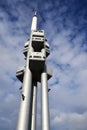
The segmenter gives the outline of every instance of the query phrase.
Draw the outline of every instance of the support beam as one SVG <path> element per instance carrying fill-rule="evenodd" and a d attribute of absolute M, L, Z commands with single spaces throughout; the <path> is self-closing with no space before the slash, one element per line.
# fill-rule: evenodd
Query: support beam
<path fill-rule="evenodd" d="M 32 89 L 32 74 L 28 67 L 26 67 L 25 72 L 23 83 L 23 88 L 21 102 L 19 113 L 18 123 L 17 128 L 17 130 L 31 130 L 31 122 L 32 108 L 32 92 L 33 94 Z"/>
<path fill-rule="evenodd" d="M 36 107 L 37 97 L 37 82 L 34 82 L 33 85 L 33 96 L 32 109 L 32 117 L 31 130 L 36 130 L 36 111 L 37 111 Z"/>
<path fill-rule="evenodd" d="M 47 76 L 46 69 L 43 73 L 42 71 L 41 78 L 41 90 L 42 88 L 41 92 L 43 92 L 41 94 L 42 98 L 41 96 L 42 103 L 41 107 L 42 105 L 42 130 L 50 130 L 49 119 L 49 110 L 48 106 L 49 108 L 48 99 L 48 91 L 47 80 Z"/>

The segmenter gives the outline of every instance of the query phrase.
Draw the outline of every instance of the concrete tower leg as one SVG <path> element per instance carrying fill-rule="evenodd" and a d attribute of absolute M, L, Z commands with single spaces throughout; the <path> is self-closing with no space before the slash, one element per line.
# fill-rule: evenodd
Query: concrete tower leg
<path fill-rule="evenodd" d="M 42 88 L 41 92 L 43 92 L 41 94 L 42 98 L 41 96 L 42 104 L 42 130 L 50 130 L 49 126 L 50 128 L 49 121 L 49 110 L 48 106 L 49 108 L 48 104 L 49 106 L 48 101 L 48 90 L 47 81 L 47 77 L 46 68 L 44 72 L 42 72 L 41 77 L 41 90 Z"/>
<path fill-rule="evenodd" d="M 19 112 L 19 116 L 18 121 L 17 130 L 31 130 L 31 121 L 32 107 L 32 91 L 33 93 L 32 88 L 32 74 L 28 67 L 26 67 L 25 72 L 23 83 L 23 87 L 22 96 L 20 108 Z"/>
<path fill-rule="evenodd" d="M 37 96 L 37 82 L 34 82 L 33 85 L 33 96 L 32 109 L 32 117 L 31 130 L 36 130 L 36 110 L 37 112 L 36 108 Z"/>

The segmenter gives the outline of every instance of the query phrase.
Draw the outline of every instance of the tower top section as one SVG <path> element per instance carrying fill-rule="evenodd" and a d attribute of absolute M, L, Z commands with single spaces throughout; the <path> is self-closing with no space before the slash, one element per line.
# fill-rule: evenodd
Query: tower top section
<path fill-rule="evenodd" d="M 31 30 L 32 31 L 36 31 L 37 29 L 37 13 L 36 10 L 32 19 Z"/>

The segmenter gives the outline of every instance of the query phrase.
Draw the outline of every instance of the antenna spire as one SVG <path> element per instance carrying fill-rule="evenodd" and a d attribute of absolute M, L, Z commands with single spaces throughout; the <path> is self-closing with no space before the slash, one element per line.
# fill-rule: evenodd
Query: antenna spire
<path fill-rule="evenodd" d="M 35 11 L 34 14 L 34 16 L 37 16 L 37 11 Z"/>
<path fill-rule="evenodd" d="M 32 19 L 31 30 L 35 31 L 36 29 L 37 31 L 37 10 L 36 12 L 35 10 L 34 15 Z"/>

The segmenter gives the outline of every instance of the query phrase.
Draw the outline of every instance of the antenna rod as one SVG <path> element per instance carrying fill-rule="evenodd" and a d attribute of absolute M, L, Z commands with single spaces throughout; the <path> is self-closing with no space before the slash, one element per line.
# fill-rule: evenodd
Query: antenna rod
<path fill-rule="evenodd" d="M 34 15 L 32 19 L 31 30 L 32 31 L 36 31 L 37 29 L 37 12 L 35 10 Z"/>

